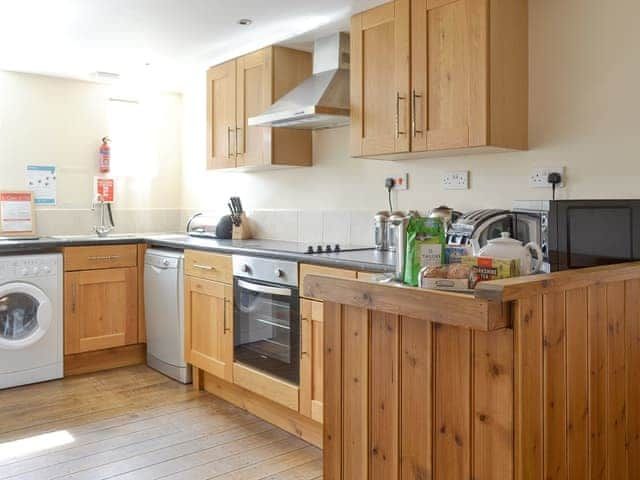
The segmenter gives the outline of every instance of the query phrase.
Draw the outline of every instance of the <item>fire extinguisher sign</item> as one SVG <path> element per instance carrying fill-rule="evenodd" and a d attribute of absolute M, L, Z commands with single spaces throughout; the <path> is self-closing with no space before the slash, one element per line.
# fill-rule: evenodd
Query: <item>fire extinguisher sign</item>
<path fill-rule="evenodd" d="M 114 202 L 114 197 L 115 183 L 113 178 L 101 177 L 95 177 L 95 196 L 96 200 L 100 201 L 100 200 L 111 203 Z"/>

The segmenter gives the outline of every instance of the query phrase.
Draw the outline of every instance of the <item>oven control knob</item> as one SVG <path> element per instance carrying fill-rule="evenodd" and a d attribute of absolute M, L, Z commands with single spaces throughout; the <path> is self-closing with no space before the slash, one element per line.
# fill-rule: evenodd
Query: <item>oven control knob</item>
<path fill-rule="evenodd" d="M 281 278 L 284 277 L 285 273 L 282 269 L 277 268 L 274 273 L 277 278 Z"/>

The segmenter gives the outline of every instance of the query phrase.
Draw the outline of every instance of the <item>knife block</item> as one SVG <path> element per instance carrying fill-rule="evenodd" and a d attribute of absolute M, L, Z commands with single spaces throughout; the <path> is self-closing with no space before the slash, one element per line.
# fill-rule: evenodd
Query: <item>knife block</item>
<path fill-rule="evenodd" d="M 233 226 L 232 237 L 233 240 L 245 240 L 252 239 L 252 234 L 248 219 L 244 212 L 240 216 L 241 223 L 240 226 Z"/>

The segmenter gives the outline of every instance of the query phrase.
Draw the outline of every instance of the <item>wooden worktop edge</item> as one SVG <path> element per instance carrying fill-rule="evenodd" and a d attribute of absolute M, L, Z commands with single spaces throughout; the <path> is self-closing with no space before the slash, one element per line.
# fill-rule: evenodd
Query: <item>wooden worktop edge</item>
<path fill-rule="evenodd" d="M 510 326 L 509 306 L 500 302 L 475 298 L 471 295 L 437 291 L 404 286 L 383 284 L 361 280 L 340 278 L 318 275 L 308 275 L 305 280 L 303 295 L 333 303 L 349 305 L 429 321 L 436 323 L 484 331 L 498 330 Z"/>
<path fill-rule="evenodd" d="M 640 277 L 640 262 L 627 263 L 564 271 L 547 274 L 521 277 L 480 283 L 475 289 L 475 298 L 496 302 L 508 302 L 535 295 L 550 293 L 555 291 L 576 289 L 599 283 L 606 283 L 614 281 L 621 281 L 634 279 Z"/>

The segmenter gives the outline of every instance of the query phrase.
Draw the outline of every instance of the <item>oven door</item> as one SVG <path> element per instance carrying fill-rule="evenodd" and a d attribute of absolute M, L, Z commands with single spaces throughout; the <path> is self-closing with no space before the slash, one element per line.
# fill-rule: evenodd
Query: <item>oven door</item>
<path fill-rule="evenodd" d="M 234 278 L 234 345 L 235 361 L 295 384 L 299 384 L 299 345 L 300 341 L 299 328 L 299 302 L 298 289 L 290 287 L 240 278 Z"/>

